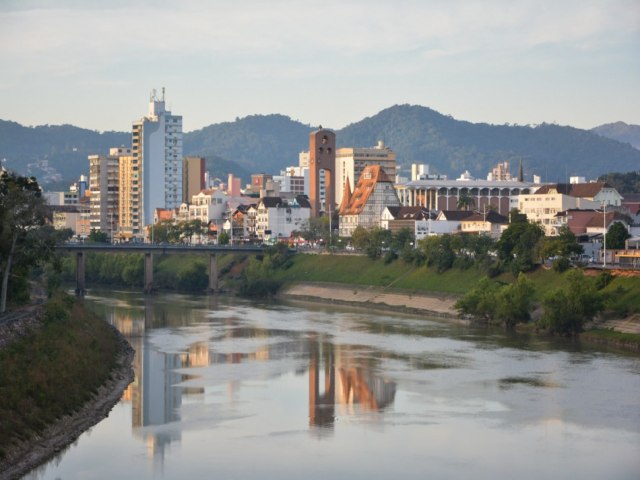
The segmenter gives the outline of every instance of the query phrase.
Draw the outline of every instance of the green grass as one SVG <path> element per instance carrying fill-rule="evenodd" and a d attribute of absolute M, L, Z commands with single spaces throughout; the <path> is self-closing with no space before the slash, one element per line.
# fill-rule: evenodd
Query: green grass
<path fill-rule="evenodd" d="M 103 321 L 91 315 L 77 304 L 71 305 L 72 300 L 57 298 L 46 305 L 47 319 L 41 328 L 15 341 L 0 352 L 0 458 L 5 457 L 7 448 L 19 441 L 29 440 L 61 417 L 76 410 L 91 398 L 92 394 L 108 379 L 115 364 L 120 345 L 114 330 Z"/>
<path fill-rule="evenodd" d="M 609 307 L 613 310 L 621 314 L 630 314 L 640 312 L 640 277 L 615 277 L 603 291 L 609 296 Z"/>
<path fill-rule="evenodd" d="M 274 278 L 286 283 L 307 282 L 322 282 L 385 287 L 415 292 L 429 292 L 453 294 L 463 294 L 475 286 L 486 274 L 474 268 L 460 270 L 453 268 L 443 273 L 438 273 L 433 269 L 406 264 L 400 258 L 386 265 L 382 259 L 372 260 L 365 256 L 297 254 L 292 259 L 292 264 L 288 269 L 275 271 Z M 640 277 L 614 277 L 613 281 L 603 290 L 609 295 L 608 307 L 614 311 L 626 314 L 640 311 Z M 535 286 L 535 300 L 539 301 L 549 293 L 566 287 L 565 275 L 554 271 L 540 268 L 527 274 Z M 494 279 L 499 282 L 509 283 L 515 280 L 511 273 L 505 273 Z"/>

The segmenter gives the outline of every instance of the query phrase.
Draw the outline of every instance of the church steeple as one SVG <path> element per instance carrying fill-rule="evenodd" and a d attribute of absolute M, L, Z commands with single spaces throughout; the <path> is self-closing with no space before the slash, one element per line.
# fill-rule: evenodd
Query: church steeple
<path fill-rule="evenodd" d="M 519 182 L 523 182 L 524 181 L 523 168 L 522 158 L 520 158 L 519 165 L 518 176 L 518 180 Z"/>

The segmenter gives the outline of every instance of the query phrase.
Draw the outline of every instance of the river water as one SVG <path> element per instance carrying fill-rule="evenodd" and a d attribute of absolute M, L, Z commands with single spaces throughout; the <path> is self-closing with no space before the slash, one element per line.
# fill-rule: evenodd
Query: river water
<path fill-rule="evenodd" d="M 232 298 L 173 295 L 142 296 L 130 293 L 104 291 L 87 295 L 86 304 L 125 334 L 136 351 L 134 366 L 136 377 L 110 415 L 52 461 L 26 476 L 31 479 L 209 479 L 394 479 L 616 479 L 640 479 L 640 357 L 564 341 L 487 331 L 441 320 L 353 308 L 304 304 L 260 304 Z"/>

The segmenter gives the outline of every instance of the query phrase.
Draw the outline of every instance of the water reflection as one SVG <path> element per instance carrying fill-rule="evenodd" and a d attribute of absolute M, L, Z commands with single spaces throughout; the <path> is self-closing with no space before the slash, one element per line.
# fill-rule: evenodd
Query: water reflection
<path fill-rule="evenodd" d="M 579 478 L 587 480 L 636 478 L 640 467 L 638 451 L 640 444 L 640 359 L 568 342 L 464 327 L 436 320 L 327 306 L 262 305 L 230 299 L 160 295 L 145 297 L 107 292 L 101 297 L 88 297 L 88 304 L 124 332 L 136 349 L 135 381 L 109 416 L 60 457 L 42 469 L 42 478 L 211 478 L 235 478 L 324 479 L 328 476 L 386 479 L 401 472 L 405 478 L 473 478 L 477 480 L 500 478 Z"/>
<path fill-rule="evenodd" d="M 180 421 L 181 407 L 185 398 L 193 397 L 196 402 L 206 394 L 206 388 L 189 381 L 198 378 L 199 368 L 297 358 L 307 362 L 294 364 L 295 375 L 308 374 L 308 424 L 311 433 L 318 438 L 331 433 L 337 417 L 379 414 L 394 402 L 397 383 L 378 374 L 380 359 L 362 352 L 362 347 L 347 344 L 333 345 L 331 337 L 303 331 L 293 333 L 289 330 L 245 326 L 244 321 L 237 313 L 203 322 L 203 315 L 218 308 L 217 300 L 208 299 L 207 309 L 196 303 L 193 308 L 177 308 L 170 297 L 145 297 L 143 305 L 137 306 L 118 301 L 116 308 L 109 302 L 97 297 L 98 303 L 93 307 L 104 314 L 114 326 L 126 336 L 136 352 L 134 364 L 135 379 L 124 392 L 122 400 L 131 404 L 133 433 L 146 444 L 148 456 L 161 463 L 170 444 L 181 440 L 181 428 L 151 428 Z M 192 328 L 184 332 L 186 343 L 174 352 L 169 351 L 176 345 L 163 345 L 163 331 L 175 338 L 187 325 Z M 227 378 L 228 400 L 232 400 L 242 381 L 235 378 Z M 198 329 L 196 341 L 189 341 L 195 325 Z"/>

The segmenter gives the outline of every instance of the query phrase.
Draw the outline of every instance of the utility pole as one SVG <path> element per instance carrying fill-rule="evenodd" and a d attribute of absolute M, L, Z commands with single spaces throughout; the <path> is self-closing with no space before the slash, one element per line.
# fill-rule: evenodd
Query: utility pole
<path fill-rule="evenodd" d="M 606 267 L 606 235 L 607 231 L 606 226 L 606 202 L 603 201 L 603 268 Z"/>

